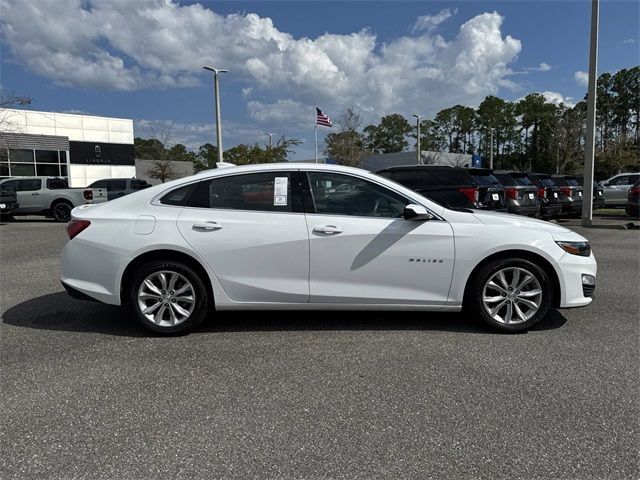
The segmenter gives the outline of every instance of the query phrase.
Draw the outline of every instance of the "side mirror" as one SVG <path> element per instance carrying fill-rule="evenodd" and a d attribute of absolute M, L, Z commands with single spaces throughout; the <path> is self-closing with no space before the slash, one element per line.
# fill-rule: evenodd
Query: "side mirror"
<path fill-rule="evenodd" d="M 426 221 L 431 220 L 435 217 L 430 213 L 429 213 L 425 207 L 418 205 L 414 204 L 410 204 L 405 206 L 403 214 L 405 220 L 411 220 Z"/>
<path fill-rule="evenodd" d="M 606 181 L 602 181 L 601 180 L 600 185 L 604 187 L 609 185 L 610 184 Z"/>

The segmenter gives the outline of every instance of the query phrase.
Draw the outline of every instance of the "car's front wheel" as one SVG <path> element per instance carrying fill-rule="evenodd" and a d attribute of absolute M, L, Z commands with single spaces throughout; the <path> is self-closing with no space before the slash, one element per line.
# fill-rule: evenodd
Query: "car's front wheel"
<path fill-rule="evenodd" d="M 553 292 L 547 273 L 539 266 L 528 260 L 511 258 L 512 259 L 498 259 L 483 266 L 474 276 L 471 282 L 465 307 L 470 311 L 477 312 L 483 321 L 492 329 L 509 332 L 525 331 L 545 317 L 551 305 Z"/>
<path fill-rule="evenodd" d="M 176 334 L 185 333 L 193 329 L 203 321 L 208 311 L 209 303 L 207 290 L 200 276 L 189 266 L 180 262 L 168 261 L 153 261 L 138 269 L 128 284 L 129 293 L 128 297 L 130 306 L 138 319 L 143 325 L 152 330 L 164 334 Z"/>

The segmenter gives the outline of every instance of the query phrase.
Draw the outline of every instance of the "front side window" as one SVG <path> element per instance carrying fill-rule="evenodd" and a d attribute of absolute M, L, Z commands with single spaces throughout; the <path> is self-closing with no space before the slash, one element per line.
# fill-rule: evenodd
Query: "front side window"
<path fill-rule="evenodd" d="M 613 185 L 628 185 L 629 183 L 629 176 L 625 175 L 626 176 L 621 176 L 614 179 L 611 183 Z"/>
<path fill-rule="evenodd" d="M 316 213 L 331 215 L 345 215 L 396 218 L 403 217 L 404 208 L 409 202 L 406 198 L 384 187 L 360 178 L 340 174 L 319 172 L 308 172 L 309 181 Z"/>
<path fill-rule="evenodd" d="M 264 172 L 216 178 L 200 182 L 188 204 L 189 207 L 224 209 L 275 212 L 284 212 L 301 211 L 300 200 L 292 194 L 293 190 L 291 172 Z"/>

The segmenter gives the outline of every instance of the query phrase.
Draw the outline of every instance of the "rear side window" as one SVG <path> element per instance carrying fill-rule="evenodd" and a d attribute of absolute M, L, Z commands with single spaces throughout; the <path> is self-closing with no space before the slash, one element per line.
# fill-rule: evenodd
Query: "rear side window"
<path fill-rule="evenodd" d="M 109 182 L 108 189 L 110 191 L 122 191 L 126 189 L 126 180 L 112 180 Z"/>
<path fill-rule="evenodd" d="M 190 198 L 198 183 L 194 183 L 176 189 L 170 192 L 165 195 L 160 199 L 160 203 L 165 205 L 180 206 L 185 206 Z"/>
<path fill-rule="evenodd" d="M 46 180 L 46 184 L 48 189 L 65 189 L 69 188 L 66 180 L 59 178 L 54 178 L 52 179 L 48 179 Z"/>
<path fill-rule="evenodd" d="M 216 178 L 200 182 L 188 203 L 190 207 L 271 212 L 282 212 L 303 211 L 297 196 L 294 200 L 292 193 L 292 176 L 290 172 L 265 172 Z M 295 211 L 292 203 L 296 202 Z"/>
<path fill-rule="evenodd" d="M 41 179 L 27 179 L 25 180 L 20 180 L 18 186 L 17 191 L 36 191 L 41 189 Z"/>
<path fill-rule="evenodd" d="M 472 185 L 472 180 L 468 173 L 462 170 L 448 169 L 443 169 L 441 170 L 430 170 L 429 173 L 435 177 L 441 185 Z"/>
<path fill-rule="evenodd" d="M 135 190 L 139 190 L 147 188 L 151 186 L 151 185 L 146 182 L 147 181 L 139 180 L 131 180 L 131 188 Z"/>

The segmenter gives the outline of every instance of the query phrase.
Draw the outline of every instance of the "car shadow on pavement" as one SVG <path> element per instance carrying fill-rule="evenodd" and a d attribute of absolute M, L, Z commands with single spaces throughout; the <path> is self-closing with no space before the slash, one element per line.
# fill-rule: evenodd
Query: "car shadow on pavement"
<path fill-rule="evenodd" d="M 196 333 L 271 331 L 328 331 L 335 330 L 354 331 L 405 330 L 428 331 L 442 331 L 490 334 L 477 320 L 461 313 L 402 311 L 236 311 L 232 312 L 213 312 Z M 73 332 L 82 332 L 131 337 L 151 337 L 156 335 L 139 324 L 132 314 L 119 307 L 71 299 L 64 291 L 42 296 L 19 304 L 5 311 L 2 316 L 3 323 L 14 326 L 27 328 Z M 530 330 L 536 331 L 553 330 L 561 327 L 568 321 L 559 311 L 552 309 L 546 318 Z"/>

